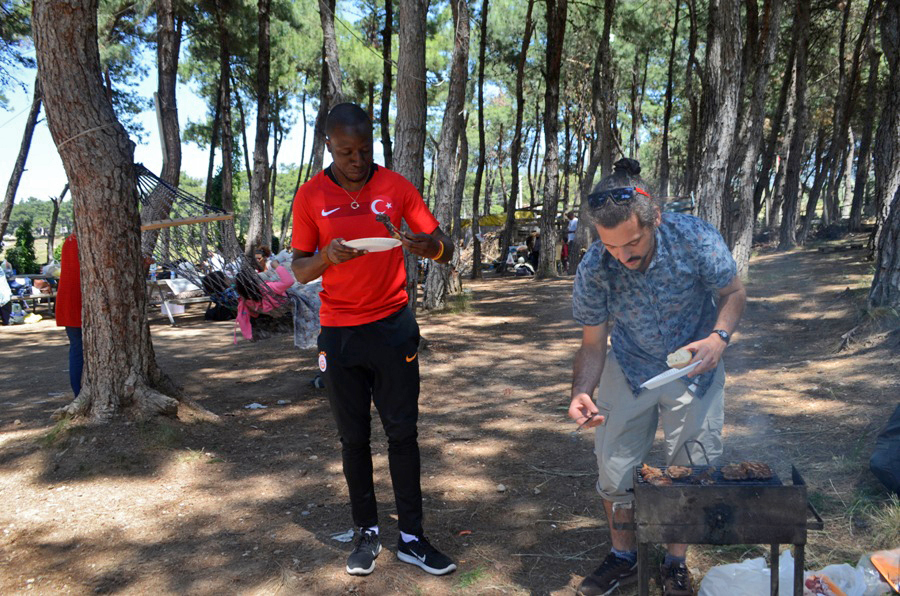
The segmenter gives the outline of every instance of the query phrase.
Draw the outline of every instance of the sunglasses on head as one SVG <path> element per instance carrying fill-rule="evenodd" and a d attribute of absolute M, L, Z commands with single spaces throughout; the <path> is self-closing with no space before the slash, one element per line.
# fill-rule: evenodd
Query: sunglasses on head
<path fill-rule="evenodd" d="M 627 203 L 633 199 L 635 194 L 639 194 L 650 197 L 648 193 L 639 187 L 620 187 L 595 192 L 588 195 L 588 201 L 591 208 L 600 208 L 610 199 L 616 204 L 623 204 Z"/>

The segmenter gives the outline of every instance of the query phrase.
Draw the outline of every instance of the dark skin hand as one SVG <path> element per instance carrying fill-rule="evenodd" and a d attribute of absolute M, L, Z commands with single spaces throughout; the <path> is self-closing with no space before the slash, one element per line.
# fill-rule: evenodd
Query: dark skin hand
<path fill-rule="evenodd" d="M 354 249 L 343 244 L 344 238 L 335 238 L 318 254 L 294 249 L 293 254 L 292 269 L 296 279 L 302 283 L 307 283 L 321 276 L 328 267 L 336 266 L 351 260 L 369 254 L 367 250 Z M 440 252 L 440 244 L 444 244 L 444 251 L 436 262 L 441 263 L 448 263 L 452 257 L 454 248 L 451 240 L 438 228 L 430 234 L 401 233 L 401 243 L 411 253 L 424 258 L 432 258 Z"/>

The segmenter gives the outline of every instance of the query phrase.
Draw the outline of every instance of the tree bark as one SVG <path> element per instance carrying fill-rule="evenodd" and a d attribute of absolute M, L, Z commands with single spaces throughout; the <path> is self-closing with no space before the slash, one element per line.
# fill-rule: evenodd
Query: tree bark
<path fill-rule="evenodd" d="M 779 237 L 778 250 L 788 250 L 796 245 L 797 210 L 800 197 L 800 179 L 802 167 L 803 149 L 807 132 L 807 109 L 806 105 L 808 44 L 810 13 L 810 0 L 798 0 L 792 42 L 795 48 L 794 114 L 785 174 L 785 183 L 783 196 L 782 219 Z"/>
<path fill-rule="evenodd" d="M 489 0 L 482 0 L 480 31 L 477 90 L 478 94 L 478 126 L 479 150 L 474 183 L 473 198 L 472 226 L 473 240 L 473 261 L 471 279 L 478 279 L 482 278 L 481 264 L 482 252 L 481 247 L 479 219 L 480 215 L 479 202 L 483 174 L 485 166 L 486 152 L 486 146 L 484 116 L 484 76 L 487 35 L 487 22 L 489 11 Z M 501 255 L 501 259 L 505 259 L 505 255 Z"/>
<path fill-rule="evenodd" d="M 524 90 L 525 67 L 527 60 L 527 54 L 534 28 L 532 16 L 534 4 L 534 0 L 528 0 L 520 53 L 517 58 L 515 90 L 516 108 L 515 122 L 510 150 L 511 178 L 510 196 L 507 202 L 506 218 L 501 241 L 501 254 L 504 258 L 500 264 L 500 270 L 505 272 L 506 264 L 505 257 L 508 253 L 515 230 L 516 223 L 515 216 L 518 201 L 520 181 L 519 168 L 521 159 L 522 137 L 522 126 L 525 105 Z"/>
<path fill-rule="evenodd" d="M 320 87 L 320 102 L 314 130 L 311 167 L 308 178 L 317 173 L 322 169 L 325 145 L 325 120 L 331 108 L 343 101 L 342 82 L 334 22 L 336 4 L 335 0 L 319 0 L 320 21 L 323 33 L 322 64 L 322 75 Z"/>
<path fill-rule="evenodd" d="M 270 0 L 258 0 L 258 50 L 256 92 L 257 100 L 257 112 L 253 167 L 253 177 L 250 191 L 249 222 L 246 244 L 244 251 L 249 258 L 258 246 L 270 246 L 272 236 L 271 221 L 267 216 L 269 178 L 270 174 L 268 156 L 270 94 L 269 90 L 270 78 Z"/>
<path fill-rule="evenodd" d="M 765 95 L 768 84 L 771 67 L 774 61 L 781 13 L 781 0 L 768 0 L 764 6 L 762 24 L 760 31 L 759 56 L 754 60 L 756 69 L 753 74 L 751 94 L 740 136 L 744 139 L 744 152 L 738 171 L 737 198 L 735 208 L 726 217 L 727 239 L 738 268 L 738 274 L 743 278 L 747 277 L 755 216 L 753 199 L 754 181 L 762 137 L 765 114 Z"/>
<path fill-rule="evenodd" d="M 84 349 L 86 381 L 78 398 L 57 413 L 61 416 L 84 415 L 96 420 L 105 420 L 127 409 L 139 416 L 176 413 L 178 401 L 160 392 L 174 393 L 174 386 L 157 366 L 145 313 L 146 301 L 144 276 L 141 263 L 138 207 L 133 160 L 134 146 L 113 112 L 111 102 L 96 98 L 105 98 L 97 42 L 97 0 L 39 1 L 34 3 L 33 14 L 34 40 L 50 130 L 70 182 L 79 238 L 79 253 L 83 302 Z M 110 262 L 118 264 L 115 276 L 108 276 Z"/>
<path fill-rule="evenodd" d="M 873 157 L 875 169 L 875 195 L 874 200 L 876 223 L 872 246 L 876 249 L 876 270 L 869 302 L 879 305 L 897 304 L 898 296 L 897 276 L 898 256 L 896 228 L 897 217 L 896 199 L 900 185 L 900 2 L 886 2 L 880 21 L 882 50 L 889 66 L 887 83 L 884 95 L 884 105 L 876 135 Z M 891 225 L 887 224 L 893 204 L 894 213 Z M 887 226 L 887 234 L 882 230 Z"/>
<path fill-rule="evenodd" d="M 392 35 L 393 19 L 392 0 L 385 0 L 385 24 L 382 35 L 383 48 L 382 52 L 383 62 L 383 79 L 381 99 L 381 113 L 380 117 L 381 133 L 385 167 L 393 170 L 393 157 L 390 130 L 390 109 L 392 89 Z"/>
<path fill-rule="evenodd" d="M 742 36 L 739 3 L 732 0 L 711 0 L 709 6 L 709 22 L 702 104 L 702 156 L 697 188 L 698 215 L 719 229 L 723 231 L 723 196 L 729 186 L 726 176 L 733 143 L 735 126 L 738 110 L 741 69 Z"/>
<path fill-rule="evenodd" d="M 541 248 L 536 276 L 540 278 L 554 278 L 558 276 L 556 265 L 556 246 L 557 242 L 556 217 L 558 209 L 559 191 L 559 146 L 558 148 L 560 74 L 566 27 L 568 0 L 546 0 L 546 14 L 547 32 L 545 108 L 544 115 L 545 145 L 545 179 L 543 197 L 543 206 L 540 220 L 541 240 Z"/>
<path fill-rule="evenodd" d="M 399 47 L 397 74 L 397 117 L 395 121 L 394 164 L 396 171 L 405 177 L 422 193 L 424 189 L 424 154 L 426 127 L 426 112 L 427 108 L 425 54 L 426 4 L 425 0 L 401 0 L 399 4 L 398 23 Z M 416 256 L 406 252 L 407 288 L 410 308 L 415 312 L 417 303 L 417 261 Z"/>
<path fill-rule="evenodd" d="M 33 99 L 15 164 L 6 191 L 3 203 L 0 209 L 0 240 L 5 234 L 7 229 L 19 183 L 24 172 L 27 159 L 34 131 L 38 118 L 42 101 L 42 95 L 40 75 L 38 74 L 35 78 Z"/>
<path fill-rule="evenodd" d="M 666 197 L 670 195 L 669 180 L 670 175 L 669 150 L 669 131 L 673 102 L 674 74 L 681 0 L 675 0 L 675 11 L 669 55 L 664 103 L 663 131 L 661 141 L 659 168 L 659 186 L 658 191 L 661 197 Z"/>
<path fill-rule="evenodd" d="M 468 67 L 470 28 L 467 0 L 450 0 L 454 19 L 455 33 L 449 84 L 442 124 L 437 159 L 438 171 L 445 174 L 437 177 L 436 183 L 434 215 L 445 231 L 449 231 L 453 226 L 453 217 L 455 193 L 455 176 L 446 174 L 457 171 L 457 149 L 461 130 L 465 134 L 462 114 L 465 107 L 465 97 L 468 78 Z M 450 264 L 441 264 L 434 261 L 429 268 L 425 283 L 425 292 L 424 307 L 429 310 L 444 308 L 449 290 L 449 286 L 454 267 Z M 460 175 L 465 176 L 464 170 Z"/>
<path fill-rule="evenodd" d="M 861 229 L 865 193 L 870 171 L 871 149 L 877 100 L 878 71 L 880 60 L 880 52 L 875 50 L 871 34 L 875 27 L 870 30 L 869 42 L 869 76 L 866 89 L 866 107 L 863 117 L 863 127 L 857 159 L 857 166 L 849 222 L 849 231 L 858 233 Z"/>

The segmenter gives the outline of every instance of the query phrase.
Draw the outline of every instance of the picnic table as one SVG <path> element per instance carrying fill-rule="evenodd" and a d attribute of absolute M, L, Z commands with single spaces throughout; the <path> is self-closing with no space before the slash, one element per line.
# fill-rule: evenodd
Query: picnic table
<path fill-rule="evenodd" d="M 191 297 L 179 297 L 179 295 L 188 292 L 202 292 L 201 288 L 189 280 L 182 278 L 174 278 L 170 279 L 159 279 L 147 282 L 147 294 L 151 301 L 157 300 L 161 307 L 162 311 L 169 318 L 171 326 L 177 326 L 173 314 L 180 314 L 184 312 L 184 305 L 190 304 L 211 302 L 211 297 L 205 294 Z"/>
<path fill-rule="evenodd" d="M 28 294 L 22 296 L 14 294 L 10 297 L 11 302 L 20 302 L 24 304 L 28 307 L 28 302 L 32 303 L 30 307 L 32 311 L 36 311 L 37 306 L 45 301 L 47 305 L 49 314 L 54 316 L 55 310 L 55 301 L 57 294 L 55 289 L 48 293 L 34 293 L 32 288 L 32 294 Z M 14 278 L 19 284 L 25 285 L 26 279 L 33 281 L 40 280 L 57 279 L 51 276 L 40 274 L 16 274 Z"/>

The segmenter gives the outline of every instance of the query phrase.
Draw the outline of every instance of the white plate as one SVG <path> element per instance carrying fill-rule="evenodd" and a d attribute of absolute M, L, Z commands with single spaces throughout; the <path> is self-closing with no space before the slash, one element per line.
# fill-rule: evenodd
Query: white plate
<path fill-rule="evenodd" d="M 370 252 L 379 252 L 389 250 L 401 245 L 401 241 L 393 238 L 377 237 L 372 237 L 368 238 L 363 238 L 346 241 L 342 244 L 349 247 L 362 250 L 366 250 Z"/>
<path fill-rule="evenodd" d="M 643 383 L 640 387 L 642 388 L 653 389 L 668 383 L 684 376 L 688 374 L 696 368 L 702 361 L 701 360 L 680 369 L 672 368 L 654 377 Z"/>

